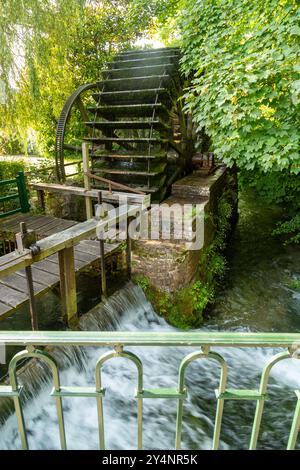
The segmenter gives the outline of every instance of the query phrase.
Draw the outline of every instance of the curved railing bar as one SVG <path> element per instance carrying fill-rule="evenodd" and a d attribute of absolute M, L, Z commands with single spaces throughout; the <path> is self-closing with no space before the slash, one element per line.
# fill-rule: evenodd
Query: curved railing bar
<path fill-rule="evenodd" d="M 104 354 L 99 358 L 96 364 L 95 370 L 96 392 L 98 393 L 97 400 L 99 439 L 99 445 L 101 450 L 105 450 L 104 426 L 103 409 L 103 401 L 104 389 L 102 388 L 101 371 L 104 364 L 109 360 L 116 357 L 119 357 L 128 359 L 136 365 L 138 376 L 137 394 L 142 394 L 143 390 L 143 366 L 141 360 L 134 354 L 128 351 L 123 351 L 122 347 L 116 346 L 115 351 L 111 351 Z M 138 444 L 138 450 L 142 450 L 142 428 L 143 406 L 143 398 L 137 398 L 138 402 L 137 418 L 138 424 L 137 438 Z"/>
<path fill-rule="evenodd" d="M 218 390 L 219 394 L 225 393 L 228 373 L 228 367 L 226 362 L 222 356 L 215 352 L 208 352 L 204 351 L 202 352 L 197 352 L 191 353 L 184 358 L 181 363 L 179 369 L 179 376 L 178 389 L 179 393 L 184 394 L 185 390 L 185 372 L 189 364 L 199 359 L 212 359 L 218 362 L 221 368 L 220 380 Z M 221 426 L 224 404 L 224 399 L 219 399 L 217 406 L 213 440 L 213 449 L 217 449 L 219 444 Z M 175 449 L 180 451 L 181 445 L 182 422 L 183 412 L 183 402 L 184 398 L 178 398 L 176 428 Z"/>
<path fill-rule="evenodd" d="M 296 445 L 298 435 L 300 427 L 300 391 L 298 390 L 295 392 L 297 397 L 297 402 L 291 429 L 290 432 L 287 448 L 287 450 L 294 450 Z"/>
<path fill-rule="evenodd" d="M 35 358 L 40 360 L 48 365 L 52 373 L 53 385 L 55 391 L 60 392 L 60 381 L 57 363 L 46 351 L 35 350 L 33 346 L 28 346 L 26 350 L 20 352 L 15 355 L 10 362 L 8 371 L 11 385 L 13 391 L 17 392 L 19 388 L 17 376 L 17 366 L 20 361 L 27 358 Z M 20 404 L 20 397 L 17 395 L 13 397 L 17 419 L 18 426 L 22 447 L 24 450 L 28 449 L 28 443 L 27 436 L 22 408 Z M 62 402 L 62 398 L 59 396 L 55 396 L 59 430 L 61 449 L 66 450 L 67 449 L 65 429 Z"/>
<path fill-rule="evenodd" d="M 292 356 L 291 352 L 287 351 L 276 354 L 267 363 L 262 372 L 260 385 L 259 389 L 259 393 L 261 397 L 257 402 L 255 414 L 250 443 L 249 449 L 254 450 L 256 449 L 258 437 L 260 429 L 265 400 L 265 397 L 267 390 L 270 373 L 274 365 L 281 361 L 286 359 L 290 359 Z"/>

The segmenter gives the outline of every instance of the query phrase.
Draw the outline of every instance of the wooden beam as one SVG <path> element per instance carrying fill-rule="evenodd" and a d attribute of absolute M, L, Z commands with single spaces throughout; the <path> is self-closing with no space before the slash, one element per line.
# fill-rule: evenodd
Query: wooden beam
<path fill-rule="evenodd" d="M 28 248 L 20 253 L 15 251 L 0 258 L 0 279 L 19 270 L 35 263 L 50 256 L 55 253 L 64 249 L 72 247 L 83 240 L 96 235 L 97 233 L 104 232 L 109 229 L 112 225 L 119 223 L 128 217 L 135 216 L 140 210 L 140 206 L 127 206 L 125 205 L 108 212 L 107 216 L 100 220 L 92 219 L 75 225 L 61 232 L 56 233 L 36 242 L 36 244 L 40 249 L 39 254 L 33 256 Z"/>
<path fill-rule="evenodd" d="M 63 185 L 59 184 L 49 183 L 35 183 L 30 186 L 37 191 L 44 190 L 53 193 L 62 193 L 71 194 L 84 197 L 89 198 L 97 199 L 99 191 L 99 189 L 94 189 L 88 190 L 82 187 L 70 186 Z M 143 195 L 135 194 L 126 192 L 114 191 L 110 192 L 106 190 L 101 190 L 103 203 L 104 202 L 115 204 L 119 204 L 126 198 L 127 203 L 136 205 L 139 204 L 145 209 L 150 206 L 151 194 Z"/>
<path fill-rule="evenodd" d="M 89 176 L 87 174 L 89 173 L 90 169 L 89 148 L 88 143 L 83 142 L 82 146 L 83 166 L 84 184 L 84 188 L 87 192 L 91 190 L 91 185 Z M 93 216 L 93 209 L 91 197 L 87 196 L 85 199 L 86 209 L 86 214 L 87 220 L 92 218 Z"/>
<path fill-rule="evenodd" d="M 58 252 L 59 265 L 60 271 L 60 282 L 61 296 L 64 314 L 64 316 L 69 327 L 73 328 L 77 326 L 78 322 L 77 309 L 76 279 L 75 272 L 74 246 L 69 248 L 66 248 Z"/>
<path fill-rule="evenodd" d="M 132 218 L 128 218 L 127 221 L 127 226 L 126 231 L 127 235 L 126 248 L 126 262 L 127 276 L 129 281 L 131 278 L 131 260 L 132 256 L 131 255 L 132 249 L 132 245 L 130 235 L 129 227 L 132 220 Z"/>

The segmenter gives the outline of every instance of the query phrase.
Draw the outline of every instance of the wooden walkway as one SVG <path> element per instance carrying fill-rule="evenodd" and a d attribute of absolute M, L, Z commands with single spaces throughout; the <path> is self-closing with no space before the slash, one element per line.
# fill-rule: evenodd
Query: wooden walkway
<path fill-rule="evenodd" d="M 5 219 L 0 224 L 0 236 L 2 240 L 14 240 L 15 235 L 19 230 L 19 225 L 22 221 L 26 222 L 28 229 L 35 229 L 39 240 L 53 234 L 68 229 L 78 223 L 74 221 L 65 220 L 49 216 L 39 216 L 26 214 L 22 214 Z M 24 268 L 0 280 L 0 320 L 8 316 L 14 311 L 28 301 L 26 277 Z M 60 275 L 58 258 L 58 254 L 56 253 L 47 258 L 34 264 L 32 268 L 35 295 L 40 296 L 55 287 L 60 281 Z M 100 259 L 100 251 L 99 240 L 81 240 L 74 248 L 75 262 L 75 270 L 78 272 L 88 267 Z M 112 256 L 118 249 L 121 243 L 104 243 L 105 257 Z"/>
<path fill-rule="evenodd" d="M 13 243 L 15 239 L 15 234 L 20 231 L 20 222 L 26 222 L 28 229 L 36 230 L 35 231 L 39 240 L 53 234 L 64 230 L 77 224 L 77 222 L 72 220 L 68 220 L 57 218 L 52 216 L 44 215 L 19 214 L 14 216 L 8 217 L 4 219 L 0 223 L 0 238 L 3 240 L 11 240 Z"/>

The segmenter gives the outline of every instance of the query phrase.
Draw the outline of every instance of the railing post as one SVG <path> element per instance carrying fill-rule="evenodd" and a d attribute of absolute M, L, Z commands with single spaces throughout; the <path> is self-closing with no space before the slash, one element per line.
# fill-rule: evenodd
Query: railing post
<path fill-rule="evenodd" d="M 106 279 L 105 258 L 105 252 L 104 245 L 103 232 L 100 232 L 99 236 L 100 242 L 100 255 L 101 275 L 101 294 L 104 299 L 108 298 L 107 297 L 107 286 Z M 98 196 L 98 204 L 99 208 L 101 207 L 102 203 L 102 195 L 101 191 L 99 191 Z"/>
<path fill-rule="evenodd" d="M 17 176 L 16 179 L 19 195 L 20 204 L 21 208 L 21 212 L 25 213 L 30 211 L 30 206 L 28 198 L 28 194 L 26 186 L 25 176 L 23 171 L 20 171 Z"/>
<path fill-rule="evenodd" d="M 60 273 L 60 285 L 61 295 L 65 319 L 69 327 L 76 327 L 78 323 L 77 308 L 76 280 L 75 270 L 74 247 L 69 247 L 62 250 L 58 252 L 59 263 Z"/>
<path fill-rule="evenodd" d="M 89 149 L 88 143 L 84 142 L 82 145 L 83 168 L 84 182 L 84 187 L 87 191 L 91 190 L 90 178 L 87 174 L 90 170 Z M 93 212 L 92 199 L 89 197 L 85 197 L 86 211 L 86 215 L 87 219 L 91 219 L 93 216 Z"/>
<path fill-rule="evenodd" d="M 26 266 L 25 269 L 27 287 L 27 291 L 29 299 L 29 305 L 30 315 L 32 330 L 34 331 L 38 330 L 38 319 L 35 300 L 33 279 L 31 266 Z M 18 249 L 21 253 L 25 248 L 32 248 L 36 241 L 36 235 L 33 231 L 29 232 L 27 230 L 26 223 L 21 221 L 20 226 L 20 233 L 16 233 L 16 241 Z"/>
<path fill-rule="evenodd" d="M 38 203 L 40 208 L 44 211 L 45 211 L 45 191 L 42 189 L 38 189 L 37 191 Z"/>

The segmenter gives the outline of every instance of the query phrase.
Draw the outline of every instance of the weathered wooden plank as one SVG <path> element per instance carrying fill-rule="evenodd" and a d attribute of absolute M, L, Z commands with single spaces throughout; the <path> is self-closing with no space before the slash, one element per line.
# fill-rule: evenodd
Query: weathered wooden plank
<path fill-rule="evenodd" d="M 3 220 L 0 224 L 0 231 L 11 231 L 11 227 L 18 226 L 19 223 L 23 221 L 27 222 L 27 221 L 31 216 L 28 214 L 17 214 L 19 215 L 15 215 L 8 217 L 9 218 Z"/>
<path fill-rule="evenodd" d="M 105 243 L 104 248 L 105 246 L 105 255 L 108 254 L 110 254 L 118 250 L 121 245 L 121 243 Z"/>
<path fill-rule="evenodd" d="M 10 307 L 6 305 L 1 302 L 0 303 L 0 317 L 1 317 L 8 312 L 11 311 L 11 307 Z"/>
<path fill-rule="evenodd" d="M 99 246 L 99 240 L 91 239 L 87 239 L 89 240 L 83 240 L 76 246 L 80 247 L 80 245 L 83 249 L 85 246 L 86 245 L 98 248 Z"/>
<path fill-rule="evenodd" d="M 8 305 L 9 306 L 14 308 L 28 299 L 28 297 L 26 293 L 18 291 L 2 284 L 0 284 L 0 296 L 1 302 Z"/>
<path fill-rule="evenodd" d="M 34 266 L 40 270 L 50 273 L 56 276 L 59 276 L 59 267 L 58 262 L 56 263 L 51 261 L 51 260 L 46 259 L 41 261 L 40 261 L 35 265 Z"/>
<path fill-rule="evenodd" d="M 66 229 L 75 224 L 69 225 L 68 225 L 62 222 L 61 221 L 60 219 L 54 220 L 56 219 L 50 221 L 44 226 L 42 228 L 43 233 L 44 237 L 50 236 L 49 235 L 53 229 L 55 229 L 55 233 L 56 231 L 57 233 Z"/>
<path fill-rule="evenodd" d="M 79 244 L 77 247 L 77 252 L 89 253 L 89 254 L 100 257 L 100 245 L 98 244 L 97 246 L 86 244 Z"/>
<path fill-rule="evenodd" d="M 76 257 L 74 261 L 75 265 L 75 271 L 77 272 L 89 267 L 92 266 L 93 262 L 95 262 L 98 260 L 95 258 L 91 261 L 88 263 L 86 263 L 86 261 L 81 260 L 77 258 Z"/>
<path fill-rule="evenodd" d="M 38 239 L 49 235 L 48 231 L 49 232 L 53 233 L 53 228 L 57 227 L 56 228 L 56 232 L 64 230 L 73 226 L 77 224 L 76 221 L 60 219 L 52 216 L 40 215 L 21 214 L 21 215 L 10 217 L 2 222 L 0 224 L 0 232 L 5 233 L 14 234 L 19 232 L 21 222 L 26 222 L 27 228 L 28 229 L 37 231 Z"/>
<path fill-rule="evenodd" d="M 19 253 L 15 251 L 4 256 L 0 257 L 0 279 L 4 277 L 9 275 L 14 272 L 25 267 L 26 267 L 27 263 L 28 263 L 28 259 L 31 259 L 31 255 L 30 250 L 26 250 L 24 254 L 19 254 Z"/>
<path fill-rule="evenodd" d="M 41 216 L 30 216 L 26 217 L 20 217 L 16 223 L 12 225 L 8 226 L 10 227 L 4 226 L 3 234 L 4 233 L 12 235 L 18 233 L 20 230 L 20 223 L 22 222 L 26 222 L 27 228 L 31 230 L 34 230 L 39 229 L 38 232 L 38 236 L 42 236 L 42 232 L 41 230 L 44 225 L 50 222 L 47 219 L 49 218 L 47 217 L 45 221 L 45 217 Z"/>
<path fill-rule="evenodd" d="M 44 237 L 47 237 L 54 234 L 65 230 L 75 225 L 76 224 L 69 224 L 61 223 L 57 222 L 57 223 L 50 224 L 45 228 Z"/>
<path fill-rule="evenodd" d="M 33 265 L 32 268 L 32 274 L 34 283 L 37 282 L 41 284 L 50 288 L 57 284 L 59 281 L 59 277 L 50 273 L 48 273 L 39 269 L 38 269 L 37 265 Z M 18 272 L 21 276 L 25 276 L 25 272 L 26 271 L 22 270 Z"/>
<path fill-rule="evenodd" d="M 75 259 L 77 259 L 86 263 L 87 264 L 92 262 L 95 260 L 96 256 L 92 254 L 88 253 L 84 251 L 79 251 L 76 245 L 75 250 Z"/>
<path fill-rule="evenodd" d="M 21 292 L 27 293 L 27 285 L 26 278 L 21 275 L 17 272 L 10 275 L 1 280 L 0 283 L 11 288 L 12 288 Z M 37 293 L 42 290 L 44 289 L 44 285 L 41 284 L 35 281 L 34 285 L 34 289 L 35 293 Z"/>
<path fill-rule="evenodd" d="M 29 229 L 35 230 L 38 229 L 42 229 L 47 225 L 52 222 L 53 222 L 53 217 L 49 216 L 45 216 L 41 215 L 42 216 L 33 216 L 26 221 L 27 227 Z"/>

